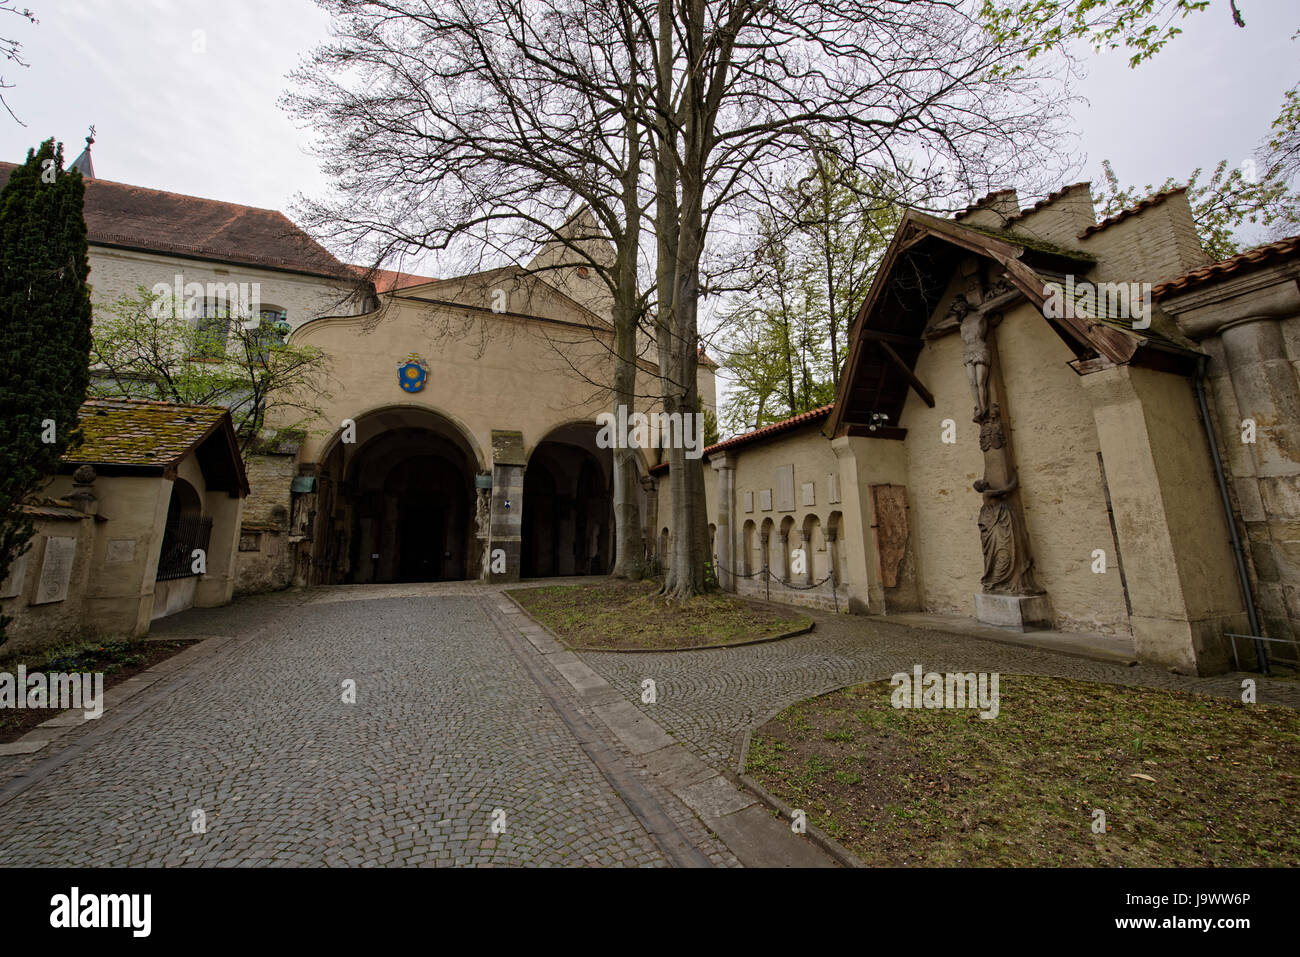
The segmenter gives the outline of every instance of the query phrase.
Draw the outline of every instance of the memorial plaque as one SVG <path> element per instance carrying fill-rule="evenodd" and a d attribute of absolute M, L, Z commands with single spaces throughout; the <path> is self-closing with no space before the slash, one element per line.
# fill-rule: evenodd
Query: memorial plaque
<path fill-rule="evenodd" d="M 795 507 L 794 466 L 788 465 L 776 469 L 775 479 L 777 507 L 777 511 L 793 511 Z"/>
<path fill-rule="evenodd" d="M 772 491 L 769 489 L 764 489 L 759 491 L 759 503 L 761 511 L 772 511 Z"/>
<path fill-rule="evenodd" d="M 25 581 L 28 553 L 25 553 L 11 563 L 10 570 L 8 576 L 0 585 L 0 599 L 5 599 L 17 597 L 21 595 Z"/>
<path fill-rule="evenodd" d="M 38 588 L 33 604 L 42 604 L 58 602 L 66 600 L 70 583 L 76 547 L 76 539 L 71 537 L 49 537 L 46 541 Z"/>
<path fill-rule="evenodd" d="M 754 495 L 752 491 L 745 491 L 743 494 L 743 509 L 745 513 L 752 513 L 754 510 Z"/>
<path fill-rule="evenodd" d="M 136 546 L 136 539 L 127 539 L 123 540 L 110 540 L 106 551 L 105 564 L 129 564 L 135 560 Z"/>
<path fill-rule="evenodd" d="M 905 554 L 909 533 L 905 487 L 897 485 L 872 485 L 871 489 L 875 516 L 875 533 L 880 573 L 884 588 L 897 587 L 899 569 Z"/>
<path fill-rule="evenodd" d="M 838 475 L 834 473 L 829 473 L 827 486 L 828 492 L 828 504 L 839 504 L 841 501 L 839 488 Z"/>
<path fill-rule="evenodd" d="M 802 505 L 805 507 L 815 506 L 815 483 L 811 482 L 801 484 L 801 495 Z"/>

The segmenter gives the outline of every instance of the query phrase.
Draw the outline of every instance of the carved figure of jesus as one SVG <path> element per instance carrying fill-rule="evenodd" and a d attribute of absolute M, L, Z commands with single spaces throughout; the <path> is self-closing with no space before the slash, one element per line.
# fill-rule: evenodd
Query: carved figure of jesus
<path fill-rule="evenodd" d="M 990 351 L 986 339 L 988 327 L 987 319 L 980 312 L 972 312 L 967 305 L 966 310 L 961 313 L 960 334 L 965 345 L 964 361 L 975 404 L 975 422 L 983 422 L 988 414 L 988 380 L 991 361 Z M 965 305 L 964 297 L 958 296 L 959 300 Z"/>

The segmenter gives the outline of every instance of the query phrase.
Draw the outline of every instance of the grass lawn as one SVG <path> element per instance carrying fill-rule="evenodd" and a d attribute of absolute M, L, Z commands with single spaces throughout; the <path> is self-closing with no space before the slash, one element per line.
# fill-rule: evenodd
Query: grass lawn
<path fill-rule="evenodd" d="M 1295 866 L 1300 863 L 1300 830 L 1294 820 L 1300 800 L 1300 712 L 1204 696 L 1039 677 L 1001 676 L 999 716 L 985 721 L 976 711 L 893 709 L 889 681 L 864 684 L 798 703 L 755 732 L 747 762 L 750 775 L 872 866 Z M 1094 809 L 1105 811 L 1106 833 L 1094 833 Z"/>
<path fill-rule="evenodd" d="M 0 660 L 0 671 L 16 675 L 18 665 L 23 664 L 29 673 L 38 671 L 47 674 L 104 673 L 104 690 L 108 689 L 195 644 L 193 640 L 121 640 L 85 643 L 23 655 L 19 653 Z M 4 709 L 0 710 L 0 743 L 14 741 L 44 722 L 62 713 L 52 709 Z"/>
<path fill-rule="evenodd" d="M 809 627 L 813 619 L 792 611 L 780 610 L 721 593 L 698 597 L 685 605 L 665 601 L 657 595 L 658 585 L 649 581 L 633 582 L 602 579 L 589 584 L 551 586 L 513 590 L 509 593 L 533 616 L 573 648 L 609 650 L 671 650 L 751 641 Z"/>

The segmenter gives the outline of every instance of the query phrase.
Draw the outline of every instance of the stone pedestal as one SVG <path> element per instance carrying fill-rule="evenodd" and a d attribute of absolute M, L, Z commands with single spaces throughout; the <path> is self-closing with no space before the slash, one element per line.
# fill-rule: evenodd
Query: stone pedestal
<path fill-rule="evenodd" d="M 975 594 L 976 617 L 982 623 L 1019 631 L 1052 627 L 1052 613 L 1049 599 L 1045 594 L 1026 596 L 981 593 Z"/>

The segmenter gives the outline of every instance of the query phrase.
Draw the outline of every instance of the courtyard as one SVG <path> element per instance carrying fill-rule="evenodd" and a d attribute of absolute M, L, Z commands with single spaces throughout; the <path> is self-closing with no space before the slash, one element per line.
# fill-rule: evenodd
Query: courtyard
<path fill-rule="evenodd" d="M 67 727 L 37 752 L 0 756 L 0 858 L 6 865 L 373 866 L 816 866 L 836 863 L 734 782 L 753 731 L 799 701 L 913 668 L 1050 676 L 1117 686 L 1141 686 L 1240 699 L 1242 675 L 1190 679 L 1141 665 L 1129 667 L 865 618 L 813 612 L 814 631 L 777 642 L 711 650 L 632 654 L 566 651 L 515 607 L 499 587 L 473 583 L 315 588 L 244 599 L 224 608 L 192 610 L 157 623 L 154 638 L 202 640 L 139 692 L 109 705 L 102 720 Z M 1259 704 L 1300 707 L 1300 684 L 1258 679 Z"/>

